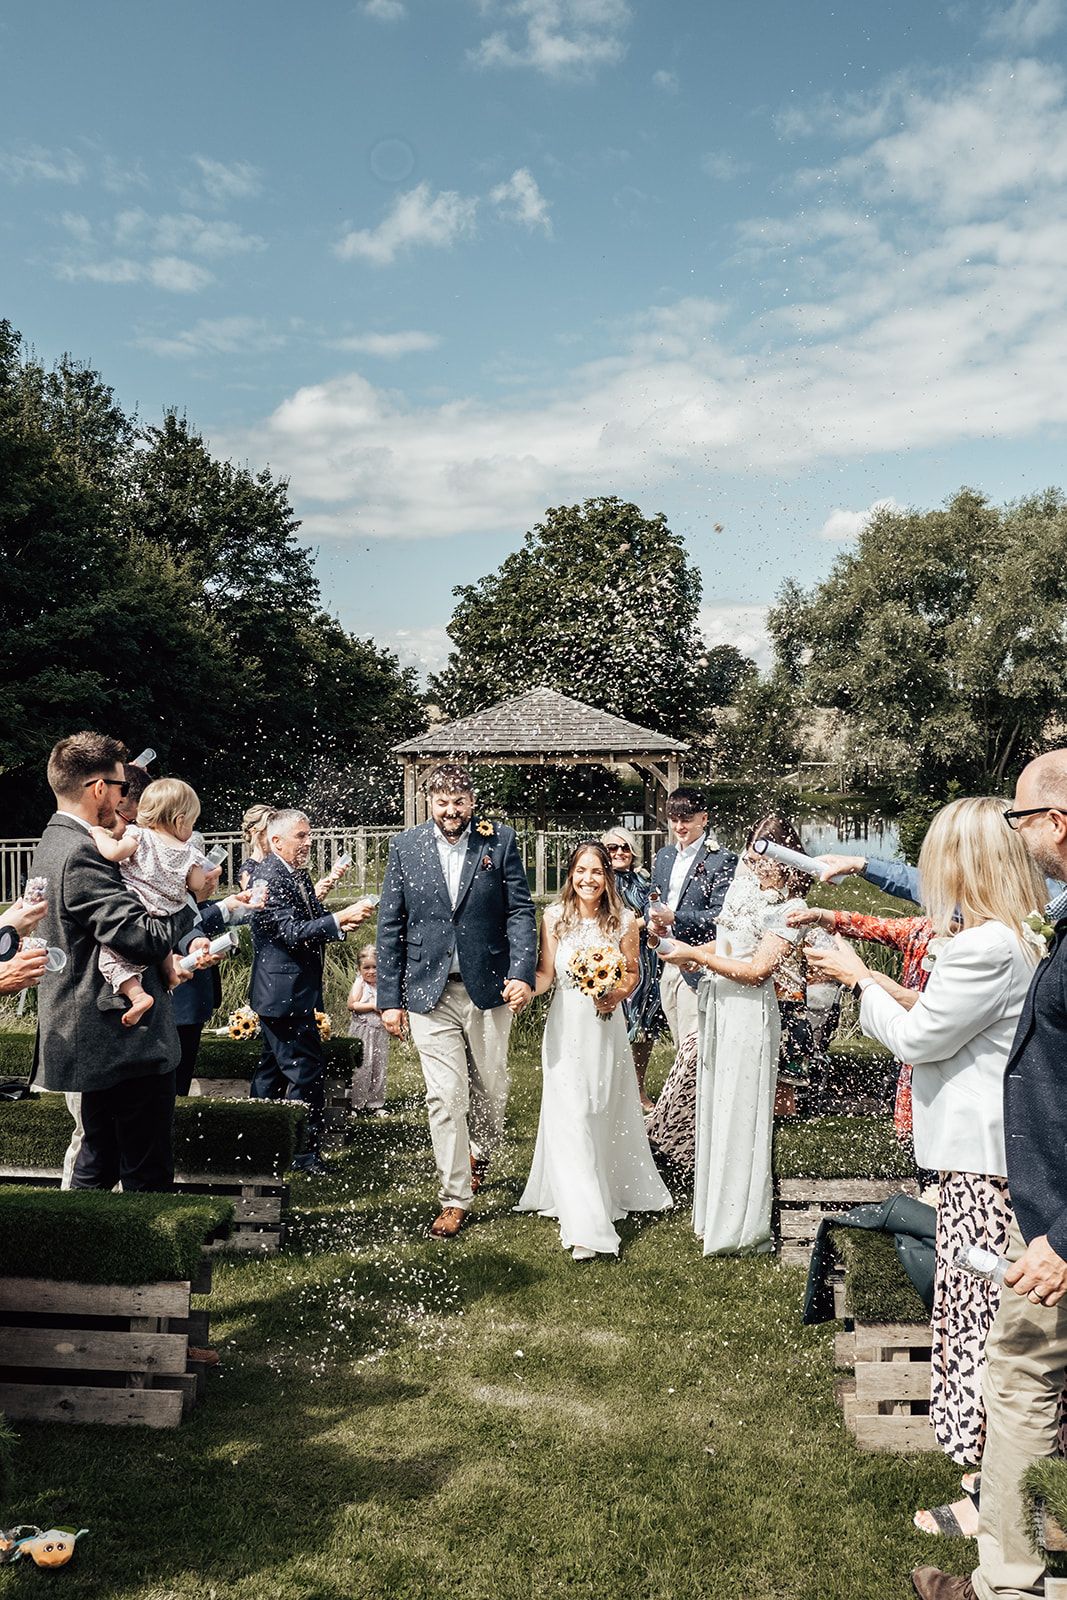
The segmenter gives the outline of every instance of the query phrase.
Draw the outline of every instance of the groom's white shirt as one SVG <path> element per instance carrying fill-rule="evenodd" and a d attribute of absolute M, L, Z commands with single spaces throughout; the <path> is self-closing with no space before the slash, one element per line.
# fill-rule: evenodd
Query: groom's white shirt
<path fill-rule="evenodd" d="M 704 832 L 691 844 L 684 849 L 678 848 L 671 871 L 666 899 L 667 903 L 671 910 L 676 910 L 685 879 L 693 862 L 698 854 L 703 849 L 708 834 Z"/>
<path fill-rule="evenodd" d="M 451 906 L 454 911 L 458 900 L 463 865 L 470 833 L 470 823 L 454 843 L 448 841 L 439 827 L 435 824 L 435 834 L 439 857 L 449 895 Z M 458 975 L 460 970 L 457 946 L 454 942 L 449 975 Z"/>

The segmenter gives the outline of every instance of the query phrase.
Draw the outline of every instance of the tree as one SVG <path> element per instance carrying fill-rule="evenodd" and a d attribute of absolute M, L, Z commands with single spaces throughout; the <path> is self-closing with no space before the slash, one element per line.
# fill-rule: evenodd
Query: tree
<path fill-rule="evenodd" d="M 807 595 L 786 594 L 787 621 L 772 613 L 772 626 L 787 626 L 811 654 L 802 674 L 811 701 L 838 711 L 853 760 L 867 763 L 904 794 L 920 789 L 941 796 L 953 780 L 969 790 L 1003 791 L 1012 773 L 1042 747 L 1050 722 L 1067 715 L 1067 505 L 1059 491 L 1052 489 L 999 510 L 966 487 L 935 512 L 879 510 L 852 550 L 838 558 L 829 578 Z"/>
<path fill-rule="evenodd" d="M 647 519 L 636 505 L 603 496 L 577 505 L 553 508 L 525 537 L 523 547 L 476 584 L 456 588 L 457 603 L 448 631 L 455 647 L 443 672 L 430 682 L 430 694 L 450 716 L 464 715 L 525 689 L 543 685 L 650 728 L 683 737 L 701 727 L 706 691 L 693 675 L 708 668 L 708 654 L 696 624 L 702 588 L 698 571 L 661 513 Z"/>

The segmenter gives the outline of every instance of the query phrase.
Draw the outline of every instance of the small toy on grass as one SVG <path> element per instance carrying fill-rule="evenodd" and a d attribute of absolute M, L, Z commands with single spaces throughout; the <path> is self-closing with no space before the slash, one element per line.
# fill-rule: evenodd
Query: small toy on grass
<path fill-rule="evenodd" d="M 58 1528 L 43 1530 L 35 1525 L 20 1525 L 8 1531 L 0 1531 L 0 1565 L 13 1563 L 28 1555 L 38 1567 L 52 1568 L 66 1565 L 71 1559 L 77 1541 L 87 1533 L 88 1529 Z"/>

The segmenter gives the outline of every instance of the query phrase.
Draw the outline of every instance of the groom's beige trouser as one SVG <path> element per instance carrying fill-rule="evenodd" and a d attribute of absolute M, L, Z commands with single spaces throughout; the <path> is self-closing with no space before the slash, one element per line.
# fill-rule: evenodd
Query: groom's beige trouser
<path fill-rule="evenodd" d="M 425 1081 L 429 1126 L 439 1180 L 439 1197 L 442 1207 L 454 1206 L 467 1210 L 471 1205 L 471 1154 L 491 1156 L 503 1133 L 508 1087 L 507 1053 L 512 1014 L 507 1004 L 483 1011 L 472 1002 L 462 982 L 449 980 L 437 1005 L 429 1014 L 408 1013 L 411 1036 L 419 1053 Z"/>
<path fill-rule="evenodd" d="M 1067 1299 L 1052 1308 L 1036 1305 L 1006 1287 L 987 1339 L 983 1392 L 987 1416 L 987 1436 L 981 1466 L 978 1549 L 980 1565 L 971 1578 L 980 1600 L 1010 1600 L 1043 1594 L 1044 1563 L 1030 1542 L 1027 1515 L 1020 1490 L 1021 1479 L 1032 1462 L 1056 1455 L 1060 1405 L 1067 1362 Z M 1007 1254 L 1014 1262 L 1026 1248 L 1017 1226 L 1013 1226 Z"/>
<path fill-rule="evenodd" d="M 687 1036 L 696 1029 L 698 1021 L 697 990 L 686 983 L 678 967 L 665 964 L 661 967 L 660 982 L 660 995 L 662 1008 L 667 1020 L 676 1049 Z"/>

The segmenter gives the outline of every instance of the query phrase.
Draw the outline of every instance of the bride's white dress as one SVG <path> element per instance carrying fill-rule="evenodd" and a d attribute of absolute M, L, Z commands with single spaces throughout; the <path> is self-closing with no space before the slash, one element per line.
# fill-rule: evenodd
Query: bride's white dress
<path fill-rule="evenodd" d="M 559 940 L 555 961 L 556 987 L 548 1013 L 542 1047 L 543 1089 L 537 1138 L 529 1180 L 516 1209 L 559 1219 L 561 1242 L 565 1248 L 584 1247 L 600 1253 L 617 1254 L 621 1240 L 613 1224 L 631 1212 L 662 1211 L 673 1202 L 654 1165 L 642 1115 L 633 1060 L 621 1005 L 606 1019 L 599 1018 L 592 1000 L 575 989 L 567 968 L 575 949 L 612 943 L 589 918 Z"/>

